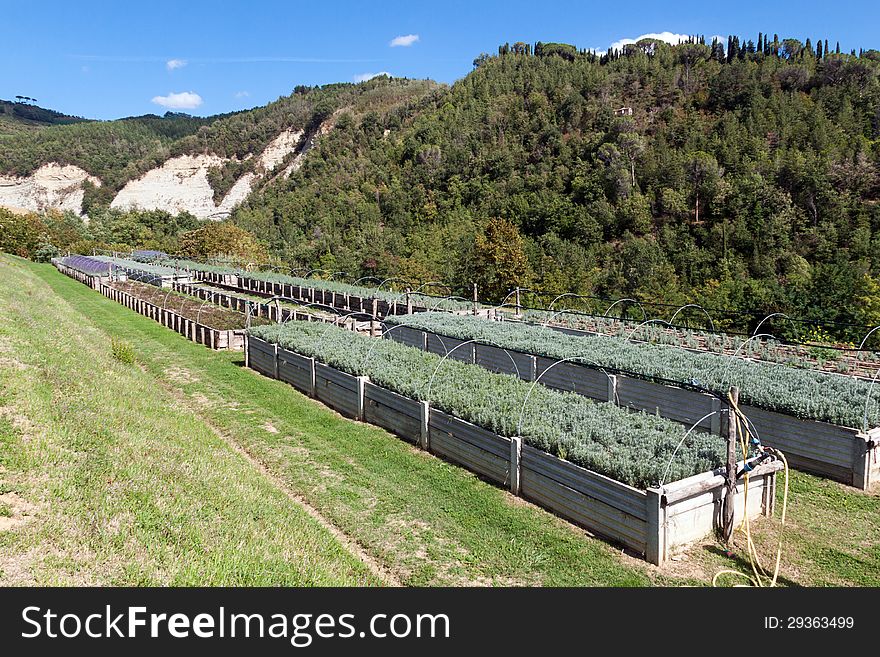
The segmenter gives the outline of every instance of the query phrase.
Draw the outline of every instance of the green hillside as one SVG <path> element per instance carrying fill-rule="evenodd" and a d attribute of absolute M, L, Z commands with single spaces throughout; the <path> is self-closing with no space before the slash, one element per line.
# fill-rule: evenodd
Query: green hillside
<path fill-rule="evenodd" d="M 0 139 L 12 134 L 37 130 L 51 125 L 63 125 L 87 121 L 85 119 L 68 115 L 38 106 L 31 98 L 26 102 L 22 100 L 11 101 L 0 99 Z"/>
<path fill-rule="evenodd" d="M 364 111 L 374 105 L 395 104 L 438 86 L 431 82 L 390 81 L 386 79 L 359 85 L 341 84 L 315 88 L 297 87 L 292 94 L 260 108 L 232 114 L 201 118 L 179 113 L 166 113 L 163 117 L 148 115 L 117 120 L 52 126 L 36 131 L 19 131 L 6 137 L 0 155 L 0 173 L 26 175 L 48 162 L 77 165 L 104 182 L 100 189 L 88 189 L 83 209 L 89 211 L 109 205 L 115 193 L 128 181 L 161 164 L 170 157 L 193 153 L 212 153 L 225 157 L 243 159 L 250 154 L 259 154 L 284 128 L 313 129 L 340 107 L 350 107 L 355 111 Z M 235 180 L 253 167 L 253 162 L 233 163 L 216 172 L 211 181 L 220 197 L 231 187 Z"/>
<path fill-rule="evenodd" d="M 292 260 L 346 271 L 458 282 L 457 293 L 467 293 L 472 279 L 488 290 L 508 290 L 516 283 L 554 293 L 567 291 L 679 303 L 694 300 L 716 309 L 780 308 L 802 315 L 872 325 L 880 323 L 880 306 L 858 301 L 877 295 L 880 266 L 880 146 L 880 53 L 870 51 L 857 55 L 818 52 L 806 43 L 763 39 L 760 45 L 736 38 L 728 52 L 699 42 L 674 46 L 649 40 L 603 57 L 560 47 L 501 47 L 499 56 L 480 56 L 472 73 L 403 116 L 370 116 L 338 126 L 296 176 L 253 196 L 234 218 Z M 473 243 L 492 218 L 503 218 L 483 245 Z"/>

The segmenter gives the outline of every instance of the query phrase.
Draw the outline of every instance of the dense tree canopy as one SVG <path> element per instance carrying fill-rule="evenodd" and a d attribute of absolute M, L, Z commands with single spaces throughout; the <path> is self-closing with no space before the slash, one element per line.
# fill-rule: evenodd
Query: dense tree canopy
<path fill-rule="evenodd" d="M 233 218 L 292 261 L 313 262 L 330 251 L 341 270 L 392 274 L 415 259 L 427 277 L 456 281 L 477 275 L 470 262 L 474 241 L 490 218 L 508 219 L 524 237 L 532 287 L 678 303 L 693 300 L 722 309 L 782 309 L 813 317 L 860 323 L 872 320 L 861 300 L 880 277 L 880 146 L 880 56 L 873 50 L 858 56 L 816 51 L 805 43 L 760 36 L 758 42 L 732 38 L 727 48 L 698 39 L 676 46 L 650 40 L 601 56 L 556 44 L 502 46 L 500 56 L 481 55 L 468 77 L 405 108 L 361 117 L 328 135 L 294 178 L 255 193 Z"/>

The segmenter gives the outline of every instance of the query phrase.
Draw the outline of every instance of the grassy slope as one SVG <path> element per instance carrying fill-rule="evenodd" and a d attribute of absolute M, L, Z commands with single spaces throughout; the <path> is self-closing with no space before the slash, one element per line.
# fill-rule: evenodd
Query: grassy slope
<path fill-rule="evenodd" d="M 60 299 L 21 261 L 0 255 L 0 584 L 220 585 L 351 585 L 380 583 L 361 562 L 344 549 L 332 534 L 268 481 L 244 459 L 138 366 L 113 360 L 109 336 Z"/>
<path fill-rule="evenodd" d="M 250 453 L 288 487 L 308 501 L 407 584 L 594 584 L 707 583 L 719 568 L 748 567 L 747 563 L 723 557 L 711 541 L 692 549 L 685 558 L 662 571 L 645 566 L 563 522 L 484 483 L 460 469 L 425 454 L 375 428 L 345 420 L 282 383 L 266 379 L 242 367 L 242 355 L 211 352 L 108 300 L 47 266 L 27 264 L 65 299 L 59 306 L 108 333 L 130 340 L 153 380 L 172 391 L 178 401 Z M 880 498 L 800 473 L 793 473 L 782 575 L 782 584 L 880 584 Z M 778 520 L 758 522 L 754 532 L 765 562 L 774 554 Z M 744 554 L 744 540 L 737 538 L 737 554 Z"/>

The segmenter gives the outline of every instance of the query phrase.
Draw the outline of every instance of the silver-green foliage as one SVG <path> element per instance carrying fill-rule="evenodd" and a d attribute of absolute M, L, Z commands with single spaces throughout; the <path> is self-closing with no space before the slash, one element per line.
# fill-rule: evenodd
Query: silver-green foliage
<path fill-rule="evenodd" d="M 720 437 L 694 431 L 675 452 L 687 432 L 682 426 L 650 414 L 629 411 L 611 404 L 594 402 L 572 393 L 556 392 L 542 386 L 535 386 L 526 405 L 520 434 L 528 444 L 625 483 L 642 488 L 679 479 L 715 468 L 723 461 L 723 446 Z M 305 322 L 289 322 L 250 329 L 250 334 L 325 363 L 353 375 L 366 375 L 376 384 L 413 399 L 427 400 L 436 408 L 505 436 L 516 435 L 521 410 L 531 385 L 515 377 L 492 373 L 482 368 L 447 359 L 438 367 L 441 357 L 389 340 L 378 340 L 331 326 Z"/>
<path fill-rule="evenodd" d="M 828 422 L 863 430 L 866 404 L 868 425 L 872 427 L 880 425 L 880 385 L 874 386 L 862 379 L 783 365 L 707 353 L 695 353 L 679 347 L 632 342 L 622 338 L 603 336 L 572 336 L 552 329 L 516 322 L 498 322 L 467 316 L 457 316 L 444 313 L 418 313 L 407 317 L 388 318 L 388 324 L 401 324 L 463 340 L 483 340 L 507 349 L 559 359 L 581 357 L 588 363 L 623 372 L 643 379 L 692 385 L 719 394 L 725 394 L 731 386 L 739 386 L 742 401 L 748 404 L 802 418 Z"/>

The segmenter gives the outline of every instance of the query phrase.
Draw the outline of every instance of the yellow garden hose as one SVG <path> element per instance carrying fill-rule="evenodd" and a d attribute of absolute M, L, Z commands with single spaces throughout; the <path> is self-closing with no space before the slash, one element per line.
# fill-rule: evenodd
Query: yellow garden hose
<path fill-rule="evenodd" d="M 772 578 L 761 566 L 758 553 L 751 535 L 748 510 L 748 495 L 749 473 L 744 473 L 743 508 L 743 520 L 739 529 L 745 533 L 747 541 L 747 549 L 750 563 L 754 577 L 746 573 L 728 569 L 719 570 L 713 577 L 712 585 L 716 587 L 720 575 L 728 574 L 749 580 L 749 584 L 739 584 L 734 586 L 776 587 L 780 568 L 785 526 L 789 485 L 789 466 L 786 458 L 780 451 L 765 447 L 782 460 L 784 467 L 785 479 L 782 504 L 781 519 L 775 564 Z M 731 418 L 735 423 L 740 440 L 744 461 L 747 456 L 747 448 L 749 432 L 747 420 L 731 397 L 729 399 L 732 414 Z M 764 578 L 769 578 L 769 582 L 765 582 Z"/>

